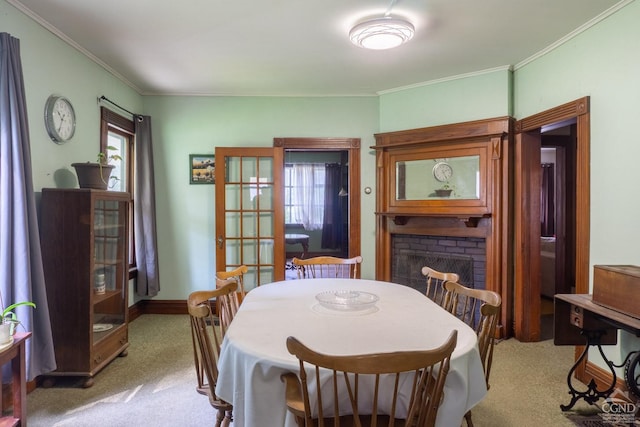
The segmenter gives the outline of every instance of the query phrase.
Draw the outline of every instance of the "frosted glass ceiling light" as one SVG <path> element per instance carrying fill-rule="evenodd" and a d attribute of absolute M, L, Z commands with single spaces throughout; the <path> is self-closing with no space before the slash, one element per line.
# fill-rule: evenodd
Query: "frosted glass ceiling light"
<path fill-rule="evenodd" d="M 357 46 L 369 49 L 382 50 L 396 47 L 406 42 L 412 38 L 415 30 L 412 24 L 405 20 L 386 17 L 382 17 L 366 21 L 358 24 L 351 29 L 349 36 L 352 42 Z"/>

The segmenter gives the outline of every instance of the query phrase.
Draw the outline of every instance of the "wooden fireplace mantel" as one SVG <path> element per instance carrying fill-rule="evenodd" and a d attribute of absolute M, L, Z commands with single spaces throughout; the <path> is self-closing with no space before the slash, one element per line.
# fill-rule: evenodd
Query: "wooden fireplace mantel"
<path fill-rule="evenodd" d="M 376 134 L 376 165 L 377 169 L 376 222 L 376 279 L 391 281 L 392 271 L 392 234 L 406 234 L 484 238 L 486 242 L 486 288 L 500 293 L 504 301 L 511 301 L 512 243 L 508 236 L 513 226 L 509 211 L 512 201 L 511 191 L 513 174 L 511 168 L 513 119 L 508 116 L 499 118 Z M 414 186 L 425 186 L 427 194 L 436 183 L 430 167 L 439 162 L 453 162 L 457 159 L 473 159 L 472 170 L 456 170 L 456 179 L 466 175 L 472 177 L 469 187 L 476 185 L 475 193 L 470 197 L 466 193 L 461 196 L 441 197 L 433 196 L 415 197 L 422 190 Z M 504 304 L 502 309 L 501 336 L 510 336 L 512 320 L 508 305 Z"/>
<path fill-rule="evenodd" d="M 467 227 L 472 228 L 477 228 L 482 218 L 490 218 L 491 214 L 483 215 L 475 215 L 453 214 L 432 214 L 428 213 L 424 214 L 413 214 L 399 215 L 394 213 L 376 212 L 376 215 L 388 216 L 394 224 L 400 226 L 408 224 L 411 218 L 429 217 L 434 218 L 452 218 L 456 219 L 462 223 Z"/>

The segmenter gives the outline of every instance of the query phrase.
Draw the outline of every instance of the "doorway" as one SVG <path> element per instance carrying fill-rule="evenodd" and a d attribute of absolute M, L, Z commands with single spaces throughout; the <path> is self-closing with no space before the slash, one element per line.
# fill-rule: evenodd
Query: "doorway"
<path fill-rule="evenodd" d="M 553 300 L 555 294 L 575 293 L 575 248 L 576 212 L 575 205 L 576 189 L 575 185 L 576 133 L 576 119 L 541 127 L 541 210 L 540 264 L 541 280 L 541 340 L 553 338 L 554 305 Z"/>
<path fill-rule="evenodd" d="M 292 256 L 305 257 L 324 255 L 344 257 L 353 257 L 360 254 L 360 138 L 274 138 L 274 147 L 280 147 L 284 149 L 285 174 L 293 173 L 292 168 L 297 164 L 315 164 L 323 168 L 326 164 L 327 172 L 331 168 L 335 174 L 335 191 L 330 191 L 334 209 L 329 210 L 335 212 L 334 224 L 331 225 L 332 233 L 320 226 L 303 226 L 298 221 L 288 220 L 285 213 L 285 256 L 287 264 L 287 279 L 296 277 L 290 273 L 289 263 Z M 287 189 L 286 187 L 284 205 L 287 210 Z"/>
<path fill-rule="evenodd" d="M 513 305 L 515 337 L 521 341 L 539 341 L 542 337 L 541 331 L 542 307 L 542 267 L 541 222 L 542 148 L 556 147 L 555 153 L 560 162 L 557 168 L 563 172 L 556 175 L 558 182 L 554 187 L 559 194 L 555 218 L 558 229 L 554 231 L 556 239 L 554 249 L 555 265 L 562 263 L 566 268 L 554 268 L 553 293 L 587 293 L 589 285 L 589 221 L 590 217 L 589 190 L 590 166 L 589 98 L 585 97 L 526 118 L 516 122 L 514 194 L 515 230 L 515 246 L 519 254 L 515 259 L 514 301 Z"/>

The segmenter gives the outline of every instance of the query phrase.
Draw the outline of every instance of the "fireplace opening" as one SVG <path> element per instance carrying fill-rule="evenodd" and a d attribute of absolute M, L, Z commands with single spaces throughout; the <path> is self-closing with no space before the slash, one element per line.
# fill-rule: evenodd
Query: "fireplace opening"
<path fill-rule="evenodd" d="M 426 293 L 426 278 L 421 274 L 422 267 L 427 266 L 438 271 L 457 273 L 460 277 L 459 282 L 467 287 L 485 289 L 485 271 L 486 257 L 485 240 L 478 238 L 468 238 L 412 235 L 392 235 L 392 282 L 407 285 L 423 293 Z"/>

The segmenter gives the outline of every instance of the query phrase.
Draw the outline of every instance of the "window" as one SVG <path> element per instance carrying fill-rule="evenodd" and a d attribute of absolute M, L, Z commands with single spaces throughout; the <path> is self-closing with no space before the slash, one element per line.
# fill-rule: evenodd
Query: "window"
<path fill-rule="evenodd" d="M 107 157 L 114 155 L 120 156 L 121 160 L 112 160 L 108 162 L 116 167 L 112 172 L 111 177 L 116 177 L 109 182 L 109 191 L 117 191 L 128 192 L 131 198 L 130 201 L 129 218 L 128 218 L 130 234 L 129 245 L 129 266 L 131 271 L 135 272 L 135 253 L 133 219 L 134 189 L 133 181 L 134 173 L 134 146 L 135 130 L 133 121 L 117 114 L 107 108 L 101 107 L 101 128 L 100 151 L 106 154 Z"/>
<path fill-rule="evenodd" d="M 128 150 L 132 136 L 119 131 L 115 129 L 107 131 L 107 156 L 118 155 L 121 159 L 121 160 L 109 162 L 115 166 L 115 167 L 111 174 L 112 180 L 109 184 L 109 190 L 114 191 L 118 191 L 129 192 L 129 181 L 127 171 L 128 171 L 129 161 Z"/>
<path fill-rule="evenodd" d="M 317 230 L 322 228 L 324 216 L 325 174 L 325 163 L 290 163 L 285 165 L 285 175 L 284 179 L 285 183 L 285 224 L 302 224 L 306 230 Z"/>

